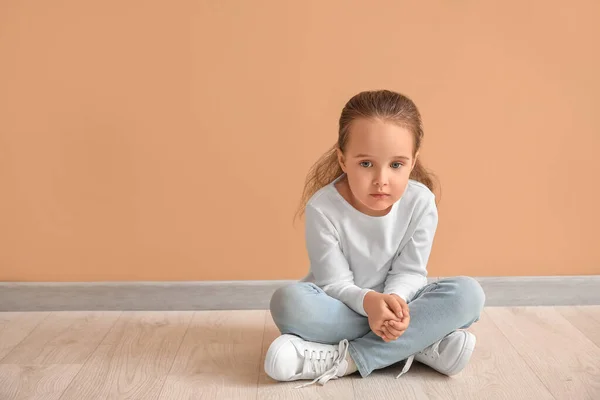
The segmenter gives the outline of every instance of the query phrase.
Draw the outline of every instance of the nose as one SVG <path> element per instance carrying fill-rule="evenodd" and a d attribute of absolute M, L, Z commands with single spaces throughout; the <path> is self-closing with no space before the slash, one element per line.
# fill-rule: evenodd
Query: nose
<path fill-rule="evenodd" d="M 376 172 L 373 182 L 374 185 L 378 187 L 383 187 L 387 185 L 387 175 L 385 171 L 386 170 L 380 169 Z"/>

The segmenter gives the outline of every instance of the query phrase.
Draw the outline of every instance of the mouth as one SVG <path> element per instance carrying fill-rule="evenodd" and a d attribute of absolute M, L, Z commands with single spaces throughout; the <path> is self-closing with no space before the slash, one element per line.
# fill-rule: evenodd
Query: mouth
<path fill-rule="evenodd" d="M 378 199 L 386 198 L 386 197 L 390 196 L 389 194 L 379 193 L 375 194 L 370 194 L 370 196 L 371 196 Z"/>

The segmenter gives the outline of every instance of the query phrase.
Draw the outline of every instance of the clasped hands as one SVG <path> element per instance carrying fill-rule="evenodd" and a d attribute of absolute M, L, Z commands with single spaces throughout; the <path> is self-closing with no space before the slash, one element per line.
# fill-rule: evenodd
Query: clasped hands
<path fill-rule="evenodd" d="M 409 309 L 407 304 L 400 296 L 393 294 L 384 294 L 373 291 L 369 291 L 364 298 L 363 305 L 366 313 L 367 313 L 369 325 L 372 331 L 380 337 L 386 342 L 389 342 L 398 339 L 408 327 L 410 320 Z"/>

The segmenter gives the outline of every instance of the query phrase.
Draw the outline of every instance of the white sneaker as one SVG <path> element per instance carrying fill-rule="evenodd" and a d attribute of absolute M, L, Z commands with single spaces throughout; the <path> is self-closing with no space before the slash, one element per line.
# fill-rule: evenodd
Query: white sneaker
<path fill-rule="evenodd" d="M 348 349 L 348 342 L 345 338 L 337 345 L 329 345 L 306 341 L 294 335 L 285 334 L 280 336 L 272 342 L 267 352 L 264 365 L 265 371 L 273 380 L 284 381 L 292 381 L 304 379 L 312 379 L 313 381 L 298 387 L 308 386 L 316 382 L 323 385 L 331 379 L 336 379 L 344 375 L 348 367 L 346 357 Z"/>
<path fill-rule="evenodd" d="M 415 355 L 415 360 L 428 366 L 443 374 L 450 376 L 458 373 L 468 364 L 476 343 L 476 337 L 470 332 L 463 330 L 456 330 L 437 342 L 428 347 Z"/>

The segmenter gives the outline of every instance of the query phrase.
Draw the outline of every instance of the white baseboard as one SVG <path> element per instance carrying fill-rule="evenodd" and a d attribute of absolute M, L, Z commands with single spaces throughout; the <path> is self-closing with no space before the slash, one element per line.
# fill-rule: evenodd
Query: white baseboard
<path fill-rule="evenodd" d="M 196 281 L 172 282 L 0 282 L 0 311 L 36 311 L 119 310 L 215 310 L 268 309 L 271 295 L 278 288 L 294 281 L 274 281 Z M 600 305 L 600 274 L 589 276 L 540 276 L 518 277 L 475 277 L 481 284 L 486 294 L 486 306 L 536 306 L 569 305 Z M 428 280 L 434 282 L 444 277 L 433 277 Z"/>

